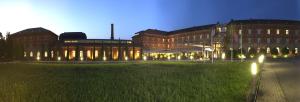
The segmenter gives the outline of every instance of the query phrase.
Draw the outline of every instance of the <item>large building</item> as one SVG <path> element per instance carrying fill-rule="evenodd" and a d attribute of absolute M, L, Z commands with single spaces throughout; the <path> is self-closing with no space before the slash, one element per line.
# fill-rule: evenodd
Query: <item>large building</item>
<path fill-rule="evenodd" d="M 136 45 L 130 40 L 114 39 L 114 34 L 113 23 L 111 26 L 111 39 L 87 39 L 86 33 L 78 32 L 69 32 L 63 33 L 58 36 L 52 32 L 43 28 L 33 28 L 24 30 L 11 35 L 6 39 L 11 43 L 13 51 L 17 51 L 11 55 L 18 56 L 17 59 L 34 60 L 54 61 L 58 60 L 73 61 L 81 61 L 85 60 L 92 61 L 118 60 L 137 60 L 141 58 L 142 51 L 140 47 Z"/>
<path fill-rule="evenodd" d="M 132 37 L 133 41 L 137 43 L 144 51 L 144 55 L 151 59 L 161 59 L 200 58 L 219 58 L 223 55 L 228 52 L 233 52 L 243 54 L 247 54 L 255 49 L 255 53 L 259 53 L 265 51 L 266 55 L 271 55 L 272 49 L 276 49 L 281 56 L 281 49 L 289 49 L 289 55 L 294 55 L 298 54 L 298 48 L 300 48 L 299 39 L 300 41 L 300 21 L 286 20 L 277 20 L 255 19 L 251 19 L 249 20 L 233 20 L 226 24 L 220 24 L 220 23 L 208 25 L 194 27 L 188 28 L 172 31 L 164 31 L 153 29 L 149 29 L 142 31 L 138 32 Z"/>

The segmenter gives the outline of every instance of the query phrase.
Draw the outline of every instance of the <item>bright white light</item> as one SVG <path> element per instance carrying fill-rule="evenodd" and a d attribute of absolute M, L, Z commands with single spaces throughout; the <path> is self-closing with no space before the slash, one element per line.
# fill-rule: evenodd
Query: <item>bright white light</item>
<path fill-rule="evenodd" d="M 224 54 L 223 52 L 221 58 L 224 59 L 226 58 L 225 52 Z"/>
<path fill-rule="evenodd" d="M 103 60 L 104 61 L 108 60 L 107 59 L 104 55 Z"/>
<path fill-rule="evenodd" d="M 193 60 L 195 58 L 192 56 L 190 56 L 190 60 Z"/>
<path fill-rule="evenodd" d="M 40 57 L 38 55 L 37 60 L 38 61 L 40 61 Z"/>
<path fill-rule="evenodd" d="M 57 60 L 60 61 L 61 61 L 61 57 L 58 57 Z"/>
<path fill-rule="evenodd" d="M 252 75 L 256 75 L 257 73 L 257 64 L 255 62 L 251 64 L 251 73 Z"/>
<path fill-rule="evenodd" d="M 169 56 L 166 58 L 169 60 L 172 58 Z"/>
<path fill-rule="evenodd" d="M 80 60 L 83 61 L 85 59 L 82 57 L 80 57 Z"/>
<path fill-rule="evenodd" d="M 125 58 L 126 62 L 128 59 L 127 55 Z"/>
<path fill-rule="evenodd" d="M 147 59 L 147 57 L 145 56 L 143 56 L 143 60 L 146 61 Z"/>
<path fill-rule="evenodd" d="M 178 56 L 177 59 L 180 60 L 181 60 L 181 56 Z"/>
<path fill-rule="evenodd" d="M 265 58 L 264 54 L 263 56 L 262 54 L 260 57 L 259 55 L 258 61 L 259 63 L 263 63 L 263 62 Z"/>

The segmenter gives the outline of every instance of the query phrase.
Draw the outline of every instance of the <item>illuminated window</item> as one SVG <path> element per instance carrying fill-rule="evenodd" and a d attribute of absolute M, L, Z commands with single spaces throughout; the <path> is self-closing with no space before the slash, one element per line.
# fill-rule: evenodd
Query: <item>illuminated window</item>
<path fill-rule="evenodd" d="M 40 57 L 40 52 L 38 50 L 37 55 L 37 57 Z"/>
<path fill-rule="evenodd" d="M 87 52 L 87 57 L 90 58 L 91 58 L 91 51 L 89 49 Z"/>
<path fill-rule="evenodd" d="M 278 28 L 276 31 L 277 34 L 280 34 L 280 30 Z"/>
<path fill-rule="evenodd" d="M 25 53 L 24 51 L 24 57 L 28 56 L 27 55 L 26 51 Z"/>
<path fill-rule="evenodd" d="M 168 43 L 167 48 L 170 48 L 170 45 Z"/>
<path fill-rule="evenodd" d="M 267 34 L 270 34 L 271 32 L 271 30 L 269 28 L 267 31 Z"/>
<path fill-rule="evenodd" d="M 45 58 L 46 57 L 48 57 L 48 52 L 46 50 L 44 53 Z"/>
<path fill-rule="evenodd" d="M 54 56 L 54 51 L 51 51 L 51 58 L 55 57 Z"/>
<path fill-rule="evenodd" d="M 34 52 L 30 51 L 30 57 L 33 57 L 33 53 Z"/>
<path fill-rule="evenodd" d="M 240 36 L 242 34 L 242 30 L 240 28 L 239 32 Z"/>
<path fill-rule="evenodd" d="M 298 48 L 295 48 L 295 54 L 298 54 Z"/>
<path fill-rule="evenodd" d="M 270 52 L 270 48 L 268 46 L 267 51 L 268 55 Z"/>
<path fill-rule="evenodd" d="M 289 33 L 289 30 L 285 30 L 286 35 L 290 34 Z"/>
<path fill-rule="evenodd" d="M 74 49 L 72 52 L 72 58 L 76 56 L 76 51 Z"/>
<path fill-rule="evenodd" d="M 98 58 L 98 50 L 95 50 L 95 58 Z"/>
<path fill-rule="evenodd" d="M 209 34 L 207 34 L 207 39 L 209 39 Z"/>
<path fill-rule="evenodd" d="M 80 51 L 80 53 L 79 57 L 82 58 L 83 56 L 83 51 Z"/>
<path fill-rule="evenodd" d="M 198 36 L 201 38 L 199 39 L 202 39 L 202 35 Z"/>
<path fill-rule="evenodd" d="M 64 52 L 65 58 L 67 58 L 68 51 L 66 49 Z"/>

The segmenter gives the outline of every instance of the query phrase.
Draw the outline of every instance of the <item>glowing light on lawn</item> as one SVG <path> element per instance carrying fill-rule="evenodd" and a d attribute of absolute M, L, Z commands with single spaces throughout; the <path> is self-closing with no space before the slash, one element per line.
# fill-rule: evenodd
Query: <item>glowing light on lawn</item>
<path fill-rule="evenodd" d="M 83 61 L 83 57 L 80 57 L 80 60 Z"/>
<path fill-rule="evenodd" d="M 40 59 L 39 55 L 37 58 L 37 61 L 41 60 Z"/>
<path fill-rule="evenodd" d="M 145 56 L 143 56 L 143 60 L 146 61 L 147 59 L 147 57 Z"/>
<path fill-rule="evenodd" d="M 181 56 L 178 56 L 177 59 L 180 60 L 181 60 Z"/>
<path fill-rule="evenodd" d="M 246 56 L 242 54 L 238 56 L 240 59 L 245 59 L 246 57 Z"/>
<path fill-rule="evenodd" d="M 259 63 L 263 63 L 263 62 L 265 58 L 264 54 L 263 56 L 262 54 L 260 57 L 259 55 L 258 61 Z"/>
<path fill-rule="evenodd" d="M 224 59 L 226 58 L 225 52 L 224 54 L 223 52 L 221 58 Z"/>
<path fill-rule="evenodd" d="M 193 60 L 195 58 L 192 56 L 190 56 L 190 60 Z"/>
<path fill-rule="evenodd" d="M 58 57 L 57 60 L 60 61 L 61 61 L 61 57 Z"/>
<path fill-rule="evenodd" d="M 274 58 L 277 58 L 277 56 L 275 55 L 271 56 Z"/>
<path fill-rule="evenodd" d="M 251 64 L 251 73 L 252 75 L 256 75 L 257 73 L 257 64 L 255 62 Z"/>
<path fill-rule="evenodd" d="M 103 60 L 104 61 L 108 60 L 107 59 L 104 55 Z"/>
<path fill-rule="evenodd" d="M 172 58 L 169 56 L 166 58 L 169 60 Z"/>
<path fill-rule="evenodd" d="M 128 59 L 127 55 L 125 58 L 126 62 Z"/>
<path fill-rule="evenodd" d="M 284 55 L 284 58 L 288 58 L 288 55 Z"/>

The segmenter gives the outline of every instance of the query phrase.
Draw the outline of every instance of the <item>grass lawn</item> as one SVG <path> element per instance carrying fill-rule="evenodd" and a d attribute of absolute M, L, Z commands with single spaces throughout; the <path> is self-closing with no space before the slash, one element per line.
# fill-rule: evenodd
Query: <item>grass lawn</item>
<path fill-rule="evenodd" d="M 59 101 L 68 102 L 89 102 L 87 101 L 98 102 L 150 102 L 154 101 L 163 102 L 181 102 L 185 101 L 196 102 L 208 102 L 219 101 L 236 102 L 245 101 L 247 92 L 250 86 L 250 81 L 252 77 L 249 70 L 250 63 L 246 62 L 242 63 L 230 63 L 203 64 L 192 62 L 143 62 L 139 63 L 101 64 L 79 64 L 75 65 L 69 64 L 26 64 L 22 63 L 16 64 L 0 64 L 0 102 L 36 102 L 55 102 Z"/>

